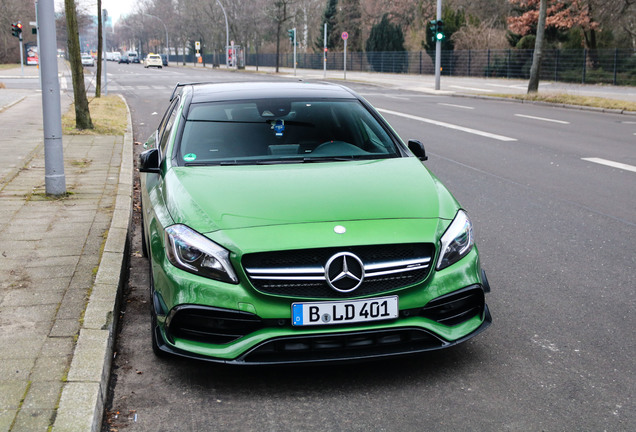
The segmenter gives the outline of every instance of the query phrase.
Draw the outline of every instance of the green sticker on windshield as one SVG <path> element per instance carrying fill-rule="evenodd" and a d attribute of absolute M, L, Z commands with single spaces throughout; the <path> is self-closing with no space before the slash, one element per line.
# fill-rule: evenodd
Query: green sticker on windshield
<path fill-rule="evenodd" d="M 196 160 L 197 156 L 195 155 L 197 154 L 191 153 L 184 155 L 183 160 L 186 162 L 191 162 L 195 160 Z"/>

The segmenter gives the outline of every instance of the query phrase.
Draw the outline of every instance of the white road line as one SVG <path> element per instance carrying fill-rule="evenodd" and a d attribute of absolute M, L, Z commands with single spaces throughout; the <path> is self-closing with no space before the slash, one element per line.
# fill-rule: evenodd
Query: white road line
<path fill-rule="evenodd" d="M 474 107 L 458 105 L 453 104 L 441 103 L 437 103 L 440 105 L 451 107 L 464 109 L 468 109 L 472 110 L 475 109 Z"/>
<path fill-rule="evenodd" d="M 455 88 L 465 90 L 477 91 L 482 92 L 494 92 L 494 90 L 490 90 L 481 88 L 467 87 L 461 86 L 451 85 L 448 87 Z"/>
<path fill-rule="evenodd" d="M 517 139 L 499 135 L 464 127 L 447 123 L 425 118 L 412 115 L 389 110 L 383 109 L 378 109 L 378 111 L 384 113 L 398 116 L 431 124 L 451 129 L 465 132 L 477 135 L 502 141 L 517 141 Z"/>
<path fill-rule="evenodd" d="M 514 114 L 515 116 L 525 118 L 537 120 L 562 124 L 570 124 L 570 122 L 552 119 L 527 115 L 519 114 Z"/>
<path fill-rule="evenodd" d="M 408 97 L 404 97 L 389 95 L 383 95 L 385 96 L 392 99 L 403 100 L 409 101 L 410 99 Z"/>
<path fill-rule="evenodd" d="M 582 158 L 582 160 L 611 167 L 620 169 L 633 172 L 636 172 L 636 166 L 629 165 L 600 158 Z"/>

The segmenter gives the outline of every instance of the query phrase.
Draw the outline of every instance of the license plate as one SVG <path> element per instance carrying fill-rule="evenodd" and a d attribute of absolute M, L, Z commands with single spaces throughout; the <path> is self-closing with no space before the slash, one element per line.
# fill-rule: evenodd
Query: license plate
<path fill-rule="evenodd" d="M 375 321 L 393 319 L 398 317 L 398 296 L 387 297 L 358 300 L 327 302 L 319 302 L 297 303 L 292 303 L 292 325 L 297 326 L 322 325 L 332 325 Z"/>

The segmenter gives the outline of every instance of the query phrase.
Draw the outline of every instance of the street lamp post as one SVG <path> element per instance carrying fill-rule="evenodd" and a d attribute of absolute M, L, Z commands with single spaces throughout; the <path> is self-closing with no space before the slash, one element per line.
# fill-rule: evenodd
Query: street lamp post
<path fill-rule="evenodd" d="M 166 35 L 166 58 L 168 63 L 170 51 L 169 44 L 168 33 L 167 28 L 164 22 L 159 17 L 142 12 L 144 16 L 145 15 L 157 19 L 163 24 Z"/>
<path fill-rule="evenodd" d="M 224 15 L 226 27 L 226 45 L 225 49 L 226 67 L 229 68 L 228 55 L 227 51 L 229 48 L 229 27 L 228 22 L 227 15 L 223 6 L 220 2 L 219 0 L 216 0 L 219 5 L 221 8 Z"/>

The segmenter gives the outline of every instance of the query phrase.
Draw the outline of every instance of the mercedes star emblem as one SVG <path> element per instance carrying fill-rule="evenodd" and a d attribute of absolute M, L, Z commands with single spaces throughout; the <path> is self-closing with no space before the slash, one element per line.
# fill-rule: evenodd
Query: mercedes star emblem
<path fill-rule="evenodd" d="M 325 277 L 328 284 L 332 289 L 342 293 L 347 293 L 355 290 L 361 285 L 364 279 L 364 266 L 360 258 L 354 254 L 349 252 L 341 252 L 332 256 L 327 262 L 325 269 Z"/>

